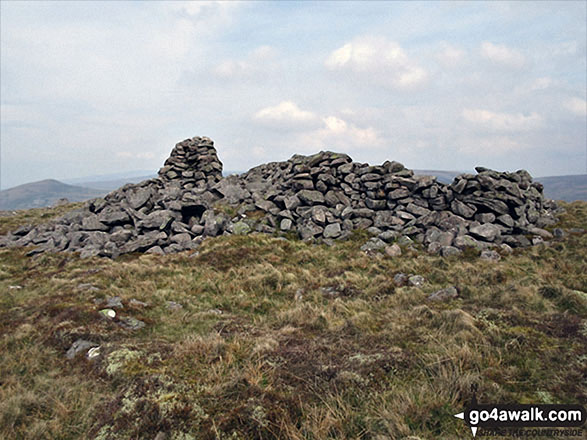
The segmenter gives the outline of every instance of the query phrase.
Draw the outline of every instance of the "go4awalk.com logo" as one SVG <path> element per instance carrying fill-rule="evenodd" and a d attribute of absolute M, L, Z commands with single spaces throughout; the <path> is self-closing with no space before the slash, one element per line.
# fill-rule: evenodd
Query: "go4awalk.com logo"
<path fill-rule="evenodd" d="M 488 428 L 495 435 L 512 435 L 514 430 L 522 437 L 536 436 L 536 432 L 541 435 L 545 433 L 538 430 L 529 430 L 524 428 L 564 428 L 561 437 L 565 436 L 564 431 L 569 436 L 583 435 L 582 429 L 569 429 L 573 428 L 582 428 L 586 420 L 586 409 L 581 405 L 545 404 L 516 404 L 512 405 L 502 404 L 478 404 L 475 396 L 464 412 L 459 413 L 454 416 L 463 419 L 471 429 L 474 438 L 480 428 Z"/>

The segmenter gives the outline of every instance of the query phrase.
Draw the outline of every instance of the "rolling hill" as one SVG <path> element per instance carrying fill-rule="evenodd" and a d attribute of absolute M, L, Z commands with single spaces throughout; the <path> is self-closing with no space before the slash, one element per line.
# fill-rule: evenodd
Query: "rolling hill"
<path fill-rule="evenodd" d="M 45 207 L 53 205 L 62 198 L 67 198 L 70 202 L 81 201 L 104 195 L 107 191 L 100 190 L 65 184 L 59 181 L 50 179 L 20 185 L 6 190 L 0 191 L 0 210 L 12 210 Z"/>

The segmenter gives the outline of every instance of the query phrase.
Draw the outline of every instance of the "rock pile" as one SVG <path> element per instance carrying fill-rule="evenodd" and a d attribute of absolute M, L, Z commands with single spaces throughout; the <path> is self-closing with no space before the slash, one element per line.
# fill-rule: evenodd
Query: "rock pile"
<path fill-rule="evenodd" d="M 556 203 L 544 199 L 541 186 L 524 170 L 512 173 L 476 168 L 477 174 L 460 174 L 450 186 L 439 182 L 432 176 L 418 176 L 398 162 L 386 162 L 378 166 L 353 162 L 349 155 L 323 152 L 310 156 L 295 155 L 287 161 L 264 164 L 241 175 L 222 178 L 222 167 L 211 139 L 196 137 L 177 144 L 159 174 L 159 178 L 125 186 L 102 198 L 89 201 L 82 209 L 71 212 L 51 223 L 36 227 L 24 226 L 0 239 L 0 246 L 37 246 L 30 254 L 48 251 L 80 251 L 83 256 L 115 256 L 133 252 L 170 253 L 196 248 L 204 237 L 226 234 L 243 234 L 253 231 L 271 233 L 292 231 L 303 239 L 328 241 L 348 237 L 354 229 L 365 229 L 374 237 L 366 245 L 370 250 L 381 249 L 394 240 L 403 245 L 416 241 L 426 246 L 429 252 L 452 255 L 467 247 L 484 249 L 507 245 L 513 247 L 528 246 L 552 237 L 544 227 L 555 223 Z"/>
<path fill-rule="evenodd" d="M 159 178 L 164 181 L 170 181 L 177 180 L 184 189 L 190 189 L 196 186 L 204 186 L 208 184 L 214 184 L 222 179 L 222 164 L 218 158 L 212 140 L 205 138 L 196 137 L 194 138 L 185 140 L 177 144 L 172 151 L 170 156 L 165 162 L 163 167 L 159 171 Z"/>

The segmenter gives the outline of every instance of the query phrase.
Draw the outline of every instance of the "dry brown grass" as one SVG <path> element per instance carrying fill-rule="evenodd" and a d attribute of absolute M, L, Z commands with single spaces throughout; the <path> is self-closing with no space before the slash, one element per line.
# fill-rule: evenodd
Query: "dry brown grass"
<path fill-rule="evenodd" d="M 472 396 L 473 383 L 479 387 L 478 398 L 486 402 L 586 402 L 587 394 L 584 381 L 587 341 L 587 235 L 578 233 L 551 245 L 518 251 L 494 264 L 467 255 L 449 260 L 418 253 L 405 253 L 400 259 L 366 255 L 359 251 L 363 234 L 330 247 L 256 234 L 207 240 L 197 254 L 125 256 L 117 260 L 94 259 L 82 260 L 71 254 L 42 255 L 28 259 L 22 249 L 0 249 L 0 438 L 122 439 L 153 438 L 161 431 L 176 439 L 445 439 L 470 438 L 470 430 L 452 415 L 461 411 Z M 100 300 L 119 295 L 125 304 L 118 316 L 139 318 L 148 325 L 133 333 L 100 316 Z M 101 344 L 101 356 L 91 363 L 81 356 L 71 361 L 63 355 L 78 337 Z M 561 225 L 587 228 L 586 203 L 569 204 Z M 450 284 L 459 287 L 460 298 L 444 303 L 428 302 L 427 295 Z M 0 219 L 0 230 L 55 214 L 41 211 Z M 392 277 L 399 272 L 424 275 L 426 282 L 422 287 L 396 287 Z M 130 305 L 131 298 L 146 302 L 148 306 Z M 169 308 L 169 300 L 181 304 L 182 308 Z"/>

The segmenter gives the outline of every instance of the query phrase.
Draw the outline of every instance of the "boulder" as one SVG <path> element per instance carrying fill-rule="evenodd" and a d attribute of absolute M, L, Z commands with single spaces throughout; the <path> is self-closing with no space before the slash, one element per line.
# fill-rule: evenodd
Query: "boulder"
<path fill-rule="evenodd" d="M 303 203 L 310 206 L 315 205 L 324 204 L 325 201 L 324 196 L 321 192 L 313 190 L 302 190 L 297 193 L 298 199 Z"/>
<path fill-rule="evenodd" d="M 333 223 L 327 225 L 324 230 L 323 235 L 324 238 L 337 238 L 342 233 L 341 228 L 339 223 Z"/>
<path fill-rule="evenodd" d="M 459 295 L 458 290 L 455 286 L 452 286 L 439 290 L 431 294 L 428 298 L 428 300 L 442 302 L 457 298 Z"/>
<path fill-rule="evenodd" d="M 390 257 L 396 257 L 401 256 L 402 252 L 401 248 L 396 244 L 394 244 L 390 246 L 386 246 L 384 249 L 385 254 Z"/>
<path fill-rule="evenodd" d="M 484 240 L 490 242 L 494 241 L 500 234 L 500 229 L 496 225 L 492 224 L 482 224 L 484 225 L 477 226 L 470 229 L 471 234 L 476 237 Z"/>

